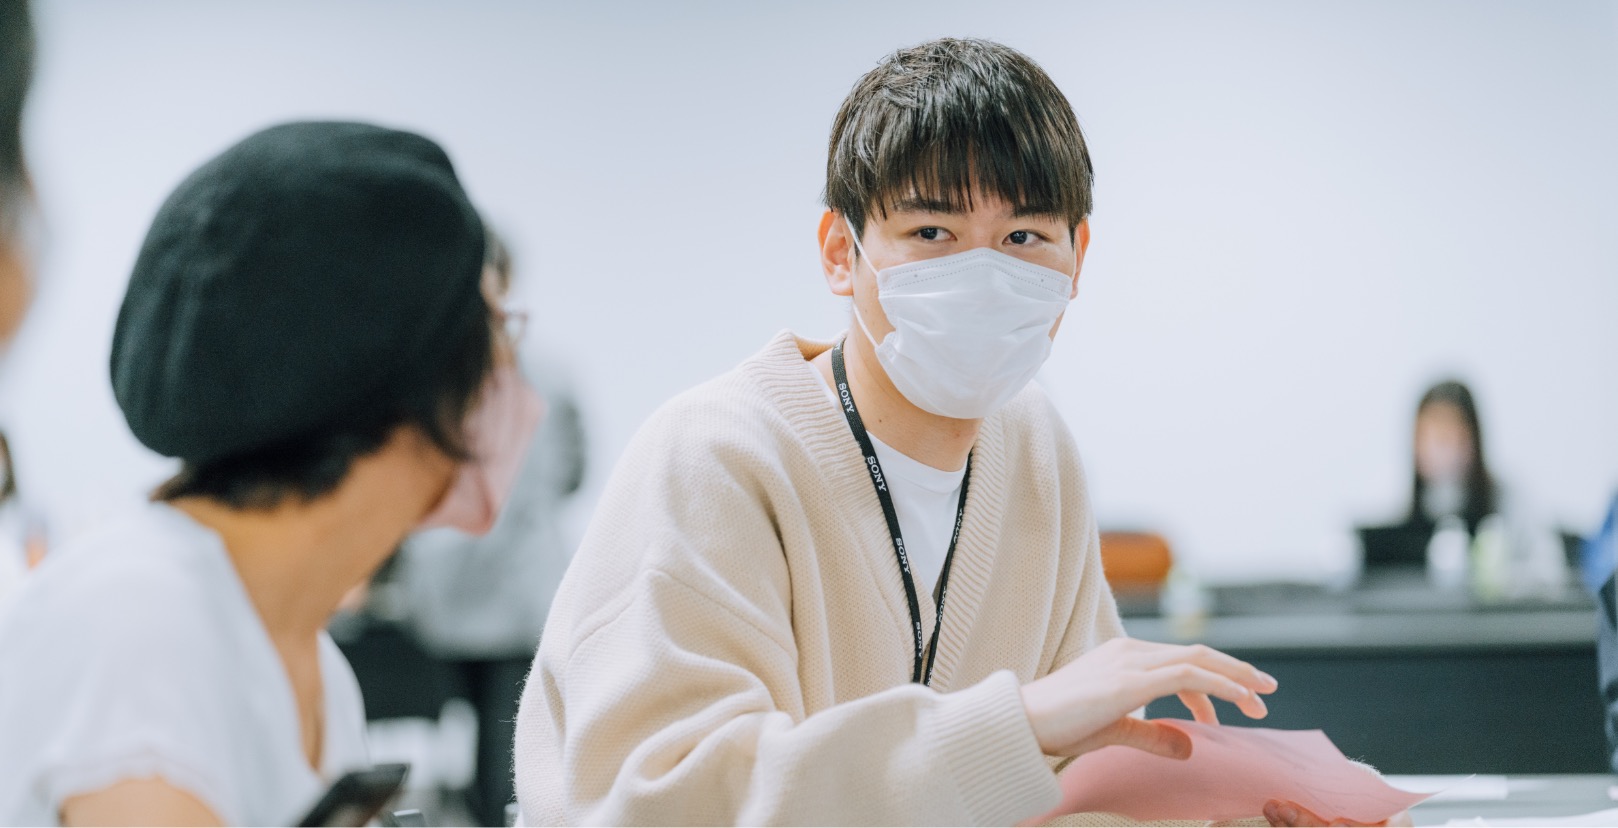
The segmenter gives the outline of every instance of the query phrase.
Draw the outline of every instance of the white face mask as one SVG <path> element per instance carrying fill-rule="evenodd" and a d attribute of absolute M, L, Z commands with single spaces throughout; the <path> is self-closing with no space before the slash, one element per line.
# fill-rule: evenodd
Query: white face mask
<path fill-rule="evenodd" d="M 855 319 L 874 346 L 878 360 L 897 389 L 916 407 L 940 416 L 961 419 L 982 419 L 1006 403 L 1030 382 L 1051 352 L 1050 330 L 1069 304 L 1074 276 L 1029 263 L 990 248 L 977 248 L 961 253 L 875 270 L 879 301 L 894 330 L 878 344 L 855 308 Z M 862 261 L 869 261 L 851 227 L 850 232 Z"/>

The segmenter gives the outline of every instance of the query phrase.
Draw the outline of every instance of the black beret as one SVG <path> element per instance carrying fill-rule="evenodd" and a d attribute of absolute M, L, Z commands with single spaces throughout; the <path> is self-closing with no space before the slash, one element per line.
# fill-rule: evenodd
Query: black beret
<path fill-rule="evenodd" d="M 485 239 L 482 225 L 442 148 L 420 135 L 357 123 L 307 122 L 275 126 L 248 137 L 190 174 L 160 208 L 136 261 L 116 325 L 110 361 L 114 394 L 136 438 L 158 453 L 200 463 L 228 457 L 317 431 L 353 416 L 400 374 L 431 360 L 445 336 L 488 319 L 480 285 Z"/>

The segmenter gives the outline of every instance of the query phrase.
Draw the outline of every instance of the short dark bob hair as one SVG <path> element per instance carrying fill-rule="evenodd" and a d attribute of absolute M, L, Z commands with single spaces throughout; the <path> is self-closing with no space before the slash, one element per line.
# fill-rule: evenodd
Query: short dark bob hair
<path fill-rule="evenodd" d="M 307 503 L 337 490 L 356 460 L 377 452 L 399 427 L 415 427 L 437 449 L 458 462 L 472 458 L 464 425 L 494 367 L 494 309 L 485 302 L 463 317 L 437 345 L 437 356 L 405 366 L 365 407 L 344 420 L 294 438 L 282 440 L 242 454 L 201 463 L 184 462 L 180 471 L 156 490 L 152 499 L 166 502 L 188 497 L 203 497 L 236 509 L 272 509 L 289 501 Z"/>
<path fill-rule="evenodd" d="M 1022 213 L 1059 217 L 1075 228 L 1092 210 L 1093 170 L 1086 143 L 1070 103 L 1049 77 L 1033 60 L 1010 48 L 987 40 L 944 38 L 895 52 L 857 82 L 836 115 L 829 142 L 825 205 L 847 218 L 859 234 L 873 210 L 885 217 L 892 204 L 915 196 L 959 212 L 972 208 L 973 191 L 998 196 Z"/>

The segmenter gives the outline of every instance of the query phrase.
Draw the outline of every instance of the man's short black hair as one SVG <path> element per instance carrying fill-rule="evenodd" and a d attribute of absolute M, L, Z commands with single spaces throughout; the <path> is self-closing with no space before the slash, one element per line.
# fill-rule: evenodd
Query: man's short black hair
<path fill-rule="evenodd" d="M 11 231 L 19 201 L 25 197 L 29 187 L 22 146 L 21 123 L 23 109 L 32 77 L 34 57 L 34 36 L 28 0 L 0 0 L 0 235 Z"/>
<path fill-rule="evenodd" d="M 837 112 L 830 139 L 824 203 L 848 219 L 857 233 L 862 233 L 871 210 L 883 216 L 899 200 L 917 197 L 958 210 L 970 209 L 973 191 L 998 196 L 1022 212 L 1060 217 L 1072 228 L 1088 217 L 1092 208 L 1093 170 L 1083 134 L 1067 99 L 1038 65 L 1018 51 L 986 40 L 945 38 L 897 51 L 860 79 Z"/>

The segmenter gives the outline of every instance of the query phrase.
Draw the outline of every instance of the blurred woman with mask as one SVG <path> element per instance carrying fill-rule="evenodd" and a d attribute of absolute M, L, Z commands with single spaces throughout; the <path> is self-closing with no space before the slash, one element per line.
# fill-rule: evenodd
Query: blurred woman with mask
<path fill-rule="evenodd" d="M 19 591 L 0 623 L 0 824 L 294 824 L 337 775 L 366 763 L 362 701 L 353 674 L 323 628 L 341 599 L 418 527 L 446 525 L 483 533 L 493 524 L 539 416 L 539 401 L 514 370 L 504 317 L 480 288 L 485 232 L 442 149 L 418 135 L 356 123 L 295 123 L 259 131 L 187 177 L 159 210 L 137 260 L 116 326 L 111 357 L 112 388 L 133 434 L 151 450 L 179 460 L 178 472 L 158 488 L 150 504 L 51 555 Z"/>
<path fill-rule="evenodd" d="M 451 528 L 419 533 L 407 540 L 401 550 L 397 572 L 402 616 L 417 640 L 442 664 L 456 693 L 470 702 L 477 715 L 477 743 L 473 783 L 467 792 L 469 809 L 480 825 L 505 825 L 506 805 L 514 799 L 512 756 L 516 712 L 522 687 L 543 629 L 552 598 L 574 551 L 562 528 L 562 510 L 583 483 L 585 468 L 585 435 L 576 391 L 563 364 L 538 344 L 526 341 L 516 359 L 524 377 L 545 400 L 546 414 L 520 467 L 510 504 L 487 535 L 472 538 Z M 493 232 L 489 233 L 484 289 L 493 297 L 508 296 L 514 273 L 509 247 Z"/>
<path fill-rule="evenodd" d="M 1569 571 L 1560 536 L 1515 492 L 1508 494 L 1487 465 L 1477 405 L 1468 386 L 1450 379 L 1430 387 L 1417 406 L 1413 445 L 1414 465 L 1410 505 L 1402 530 L 1409 538 L 1424 544 L 1429 578 L 1441 588 L 1466 588 L 1475 599 L 1488 602 L 1529 598 L 1559 599 L 1570 585 Z"/>
<path fill-rule="evenodd" d="M 1423 395 L 1418 405 L 1414 431 L 1414 468 L 1410 508 L 1406 523 L 1430 534 L 1441 519 L 1452 516 L 1461 518 L 1470 534 L 1475 534 L 1484 518 L 1497 511 L 1496 487 L 1486 462 L 1479 418 L 1473 396 L 1467 386 L 1457 381 L 1444 381 L 1433 386 Z"/>

